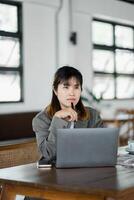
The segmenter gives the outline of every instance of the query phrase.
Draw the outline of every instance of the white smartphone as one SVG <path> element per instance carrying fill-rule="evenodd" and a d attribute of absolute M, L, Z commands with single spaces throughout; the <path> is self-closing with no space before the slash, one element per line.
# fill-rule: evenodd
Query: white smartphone
<path fill-rule="evenodd" d="M 37 168 L 51 168 L 52 166 L 52 164 L 39 164 L 37 161 Z"/>
<path fill-rule="evenodd" d="M 51 168 L 52 166 L 53 165 L 49 162 L 51 161 L 46 160 L 45 158 L 41 158 L 38 162 L 37 160 L 37 168 Z"/>

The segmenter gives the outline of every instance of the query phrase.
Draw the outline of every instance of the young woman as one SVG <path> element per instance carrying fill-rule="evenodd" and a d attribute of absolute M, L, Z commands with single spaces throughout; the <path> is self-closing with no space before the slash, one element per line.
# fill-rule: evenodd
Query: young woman
<path fill-rule="evenodd" d="M 103 123 L 98 113 L 95 109 L 84 106 L 81 100 L 81 96 L 83 80 L 81 73 L 76 68 L 65 66 L 58 69 L 55 74 L 53 84 L 52 94 L 52 98 L 50 103 L 45 109 L 35 116 L 33 120 L 33 129 L 36 134 L 36 137 L 39 150 L 42 156 L 48 161 L 55 162 L 56 158 L 56 144 L 55 146 L 56 138 L 56 129 L 61 128 L 84 128 L 103 127 Z M 38 200 L 37 198 L 25 197 L 25 200 Z"/>
<path fill-rule="evenodd" d="M 98 112 L 94 109 L 90 107 L 85 107 L 82 102 L 81 97 L 82 87 L 83 81 L 82 74 L 76 68 L 65 66 L 58 69 L 55 74 L 53 84 L 52 95 L 52 99 L 49 105 L 45 109 L 35 116 L 33 120 L 33 129 L 36 134 L 36 137 L 39 150 L 42 156 L 46 159 L 55 161 L 56 149 L 55 140 L 56 142 L 56 134 L 55 129 L 62 128 L 84 128 L 103 127 L 103 123 L 100 117 Z"/>

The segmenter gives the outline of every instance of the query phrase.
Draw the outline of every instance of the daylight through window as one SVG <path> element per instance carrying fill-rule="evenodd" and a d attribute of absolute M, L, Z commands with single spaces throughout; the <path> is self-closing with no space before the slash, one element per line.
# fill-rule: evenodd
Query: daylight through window
<path fill-rule="evenodd" d="M 23 100 L 22 93 L 22 71 L 23 73 L 22 66 L 22 18 L 21 14 L 22 10 L 21 3 L 17 2 L 7 1 L 2 1 L 0 0 L 0 103 L 9 102 L 19 102 Z"/>
<path fill-rule="evenodd" d="M 93 51 L 93 63 L 94 77 L 93 92 L 98 98 L 107 99 L 130 99 L 134 98 L 134 27 L 121 24 L 113 23 L 111 22 L 94 19 L 92 25 L 92 29 Z"/>

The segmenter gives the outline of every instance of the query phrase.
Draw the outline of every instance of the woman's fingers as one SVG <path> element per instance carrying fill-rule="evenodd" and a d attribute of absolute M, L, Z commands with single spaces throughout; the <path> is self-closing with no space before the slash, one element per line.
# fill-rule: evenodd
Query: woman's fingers
<path fill-rule="evenodd" d="M 77 121 L 77 112 L 72 109 L 69 111 L 69 121 Z"/>
<path fill-rule="evenodd" d="M 67 109 L 61 110 L 55 113 L 55 117 L 56 115 L 57 117 L 65 119 L 69 121 L 77 121 L 77 112 L 72 109 L 73 108 L 69 108 Z"/>

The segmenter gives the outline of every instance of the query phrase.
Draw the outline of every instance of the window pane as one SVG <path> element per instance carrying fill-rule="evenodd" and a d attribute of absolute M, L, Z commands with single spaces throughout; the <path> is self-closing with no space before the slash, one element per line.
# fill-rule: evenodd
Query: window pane
<path fill-rule="evenodd" d="M 19 43 L 18 39 L 13 38 L 1 37 L 0 38 L 0 66 L 9 67 L 18 67 L 19 65 L 20 56 L 19 47 Z"/>
<path fill-rule="evenodd" d="M 121 76 L 120 75 L 117 79 L 117 98 L 122 98 L 120 99 L 127 98 L 134 98 L 134 78 L 125 77 Z"/>
<path fill-rule="evenodd" d="M 116 27 L 115 25 L 115 37 L 116 45 L 121 47 L 128 48 L 134 48 L 134 43 L 133 39 L 134 41 L 133 34 L 133 29 L 129 27 L 125 27 L 117 25 Z"/>
<path fill-rule="evenodd" d="M 105 50 L 93 50 L 93 67 L 95 71 L 106 72 L 113 72 L 114 70 L 114 59 L 113 52 L 112 52 Z"/>
<path fill-rule="evenodd" d="M 17 32 L 18 29 L 17 24 L 17 8 L 16 6 L 8 5 L 0 3 L 0 30 L 11 32 Z"/>
<path fill-rule="evenodd" d="M 5 102 L 12 101 L 19 101 L 21 96 L 20 91 L 20 75 L 17 73 L 6 73 L 4 74 L 0 74 L 0 102 L 5 101 Z"/>
<path fill-rule="evenodd" d="M 128 73 L 133 74 L 134 72 L 134 53 L 130 52 L 131 51 L 120 50 L 116 50 L 116 69 L 117 73 L 125 73 L 123 74 L 127 73 L 130 74 Z"/>
<path fill-rule="evenodd" d="M 93 43 L 105 45 L 113 45 L 113 29 L 112 25 L 107 23 L 101 22 L 93 21 L 93 25 L 92 30 L 93 30 L 92 35 L 93 39 Z"/>
<path fill-rule="evenodd" d="M 113 77 L 106 75 L 95 75 L 94 79 L 94 83 L 93 92 L 95 94 L 97 98 L 101 98 L 102 97 L 104 99 L 110 99 L 114 98 L 114 81 Z"/>

